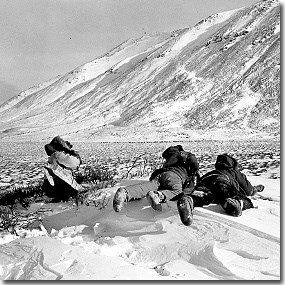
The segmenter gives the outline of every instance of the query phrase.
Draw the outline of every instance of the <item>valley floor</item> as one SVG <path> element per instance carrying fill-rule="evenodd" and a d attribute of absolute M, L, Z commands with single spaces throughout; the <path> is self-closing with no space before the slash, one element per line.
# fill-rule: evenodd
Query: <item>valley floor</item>
<path fill-rule="evenodd" d="M 112 210 L 112 198 L 118 186 L 104 189 L 108 203 L 103 210 L 93 206 L 79 205 L 78 207 L 69 203 L 35 203 L 30 206 L 31 211 L 41 210 L 43 214 L 41 223 L 34 223 L 30 230 L 17 230 L 18 236 L 5 232 L 0 232 L 0 279 L 5 280 L 244 280 L 280 280 L 280 258 L 280 152 L 278 144 L 265 144 L 250 148 L 242 144 L 237 147 L 238 151 L 232 146 L 231 152 L 235 152 L 244 167 L 243 171 L 254 185 L 261 184 L 265 185 L 265 190 L 252 198 L 255 208 L 244 211 L 241 217 L 236 218 L 226 215 L 220 206 L 212 204 L 203 208 L 194 208 L 194 223 L 189 227 L 184 226 L 179 218 L 175 202 L 169 202 L 163 205 L 162 212 L 154 211 L 145 199 L 129 202 L 120 214 Z M 227 145 L 217 144 L 213 147 L 213 143 L 203 147 L 203 151 L 198 152 L 197 145 L 192 145 L 201 161 L 201 169 L 204 173 L 212 166 L 216 153 L 227 151 Z M 24 163 L 31 161 L 32 157 L 15 154 Z M 5 168 L 7 178 L 16 170 L 10 167 L 10 172 Z M 135 182 L 132 180 L 121 181 L 122 185 Z M 39 158 L 45 161 L 39 149 Z M 38 159 L 39 166 L 32 165 L 32 169 L 39 167 L 41 163 Z M 6 180 L 7 184 L 14 182 Z M 27 178 L 29 172 L 26 168 Z"/>

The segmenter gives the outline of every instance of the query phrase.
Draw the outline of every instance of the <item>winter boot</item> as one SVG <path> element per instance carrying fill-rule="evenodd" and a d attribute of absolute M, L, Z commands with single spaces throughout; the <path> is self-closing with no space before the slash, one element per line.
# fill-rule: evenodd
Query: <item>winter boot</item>
<path fill-rule="evenodd" d="M 113 208 L 116 212 L 120 212 L 122 209 L 124 205 L 124 202 L 127 202 L 127 191 L 125 187 L 120 187 L 115 194 L 113 200 Z"/>
<path fill-rule="evenodd" d="M 237 217 L 242 215 L 242 209 L 243 205 L 242 201 L 235 199 L 231 198 L 227 198 L 222 206 L 226 213 L 232 216 L 233 216 Z"/>
<path fill-rule="evenodd" d="M 193 214 L 194 204 L 193 199 L 189 196 L 182 196 L 177 202 L 177 206 L 179 214 L 181 221 L 184 225 L 189 226 L 192 224 L 193 220 Z"/>
<path fill-rule="evenodd" d="M 241 206 L 242 210 L 246 210 L 252 208 L 254 208 L 254 206 L 250 198 L 246 197 L 242 198 L 240 202 L 241 202 Z"/>
<path fill-rule="evenodd" d="M 163 193 L 159 191 L 149 191 L 146 196 L 147 199 L 150 204 L 154 210 L 161 211 L 162 211 L 162 207 L 161 203 L 165 201 L 165 197 Z"/>

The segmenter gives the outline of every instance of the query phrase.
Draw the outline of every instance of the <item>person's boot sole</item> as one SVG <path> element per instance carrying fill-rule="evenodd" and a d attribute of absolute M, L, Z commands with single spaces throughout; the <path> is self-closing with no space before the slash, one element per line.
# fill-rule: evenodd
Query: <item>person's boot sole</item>
<path fill-rule="evenodd" d="M 239 203 L 236 199 L 229 198 L 228 197 L 226 201 L 227 205 L 225 208 L 226 213 L 232 216 L 237 217 L 241 216 L 242 215 L 242 211 L 241 207 Z"/>
<path fill-rule="evenodd" d="M 193 220 L 193 203 L 191 206 L 188 199 L 193 199 L 191 198 L 181 197 L 177 202 L 177 206 L 179 214 L 181 221 L 184 225 L 189 226 L 192 224 Z"/>
<path fill-rule="evenodd" d="M 124 204 L 126 201 L 126 195 L 125 190 L 120 190 L 119 192 L 119 189 L 118 189 L 114 196 L 113 201 L 113 207 L 114 211 L 119 212 L 123 209 Z"/>
<path fill-rule="evenodd" d="M 146 197 L 152 208 L 157 211 L 162 211 L 162 205 L 160 203 L 158 204 L 155 202 L 154 193 L 150 192 Z"/>

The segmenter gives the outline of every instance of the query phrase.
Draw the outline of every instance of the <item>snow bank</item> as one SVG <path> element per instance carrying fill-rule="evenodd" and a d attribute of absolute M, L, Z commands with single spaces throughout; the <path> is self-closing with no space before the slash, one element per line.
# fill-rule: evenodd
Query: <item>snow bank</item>
<path fill-rule="evenodd" d="M 175 202 L 164 203 L 162 212 L 156 212 L 149 205 L 146 199 L 128 203 L 121 213 L 115 213 L 112 208 L 112 198 L 117 188 L 111 188 L 105 189 L 112 195 L 107 207 L 101 210 L 94 207 L 82 205 L 78 208 L 74 207 L 65 209 L 59 204 L 53 205 L 55 211 L 48 216 L 44 217 L 42 226 L 36 225 L 34 231 L 22 231 L 19 238 L 8 234 L 1 236 L 0 255 L 0 279 L 5 280 L 280 280 L 280 179 L 271 179 L 266 173 L 259 176 L 249 176 L 250 181 L 254 184 L 265 184 L 265 191 L 253 197 L 255 208 L 244 211 L 242 216 L 237 218 L 226 215 L 219 205 L 210 205 L 204 208 L 194 208 L 194 223 L 189 227 L 184 226 L 179 219 Z"/>

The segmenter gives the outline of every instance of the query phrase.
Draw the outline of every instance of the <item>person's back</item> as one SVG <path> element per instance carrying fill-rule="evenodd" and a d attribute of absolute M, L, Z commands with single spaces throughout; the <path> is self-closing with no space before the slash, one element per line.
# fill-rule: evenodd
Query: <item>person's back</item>
<path fill-rule="evenodd" d="M 236 180 L 239 186 L 239 191 L 244 193 L 247 196 L 251 196 L 255 194 L 257 192 L 255 188 L 248 180 L 245 174 L 242 173 L 239 169 L 239 165 L 236 159 L 229 155 L 225 153 L 225 154 L 218 155 L 216 161 L 215 165 L 215 169 L 220 171 L 231 176 L 232 178 Z"/>
<path fill-rule="evenodd" d="M 185 151 L 181 145 L 175 145 L 177 146 L 172 146 L 166 149 L 162 154 L 162 156 L 165 160 L 163 167 L 168 169 L 178 174 L 182 178 L 183 182 L 183 190 L 191 192 L 200 176 L 199 171 L 199 164 L 197 159 L 195 155 L 189 151 Z"/>

